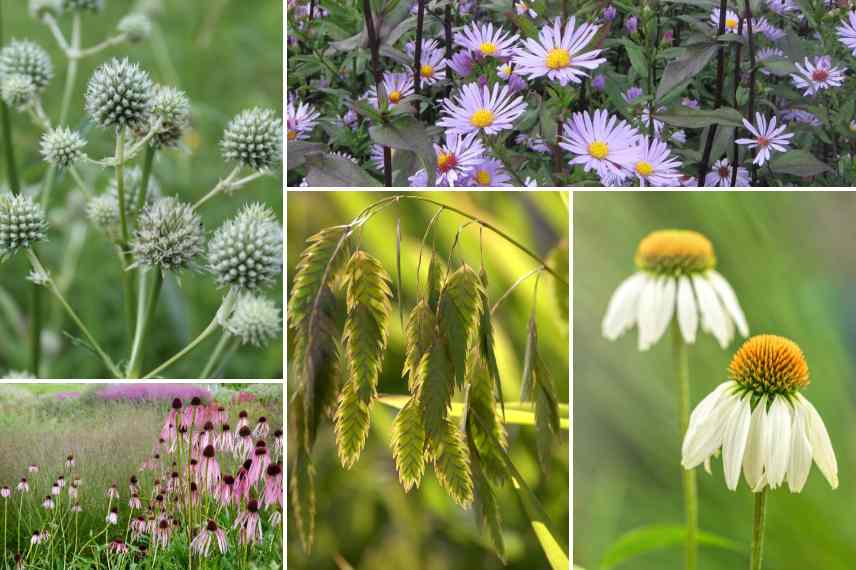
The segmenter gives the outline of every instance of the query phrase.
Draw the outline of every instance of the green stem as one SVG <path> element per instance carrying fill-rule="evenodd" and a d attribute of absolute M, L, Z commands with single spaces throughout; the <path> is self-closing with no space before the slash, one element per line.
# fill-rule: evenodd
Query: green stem
<path fill-rule="evenodd" d="M 124 176 L 125 146 L 125 136 L 126 130 L 123 126 L 118 129 L 116 140 L 116 160 L 115 171 L 117 190 L 120 221 L 121 236 L 123 245 L 126 247 L 130 240 L 127 221 Z"/>
<path fill-rule="evenodd" d="M 78 67 L 78 58 L 70 58 L 68 63 L 60 114 L 59 125 L 66 124 L 75 86 Z M 79 11 L 75 11 L 73 15 L 71 38 L 71 49 L 75 52 L 79 51 L 81 42 L 81 15 Z"/>
<path fill-rule="evenodd" d="M 138 199 L 135 210 L 142 211 L 146 203 L 148 189 L 156 150 L 153 146 L 149 145 L 146 149 L 140 183 Z"/>
<path fill-rule="evenodd" d="M 193 205 L 193 209 L 195 210 L 199 209 L 202 205 L 225 189 L 229 188 L 232 184 L 233 180 L 237 177 L 241 170 L 241 166 L 239 165 L 234 168 L 229 174 L 226 179 L 219 181 L 215 187 L 207 194 Z"/>
<path fill-rule="evenodd" d="M 11 118 L 8 107 L 4 101 L 0 100 L 0 122 L 2 122 L 2 132 L 3 144 L 5 151 L 5 156 L 7 180 L 11 192 L 16 195 L 20 193 L 20 182 L 17 169 L 17 165 L 12 140 L 12 133 Z"/>
<path fill-rule="evenodd" d="M 766 487 L 760 492 L 755 494 L 755 501 L 751 555 L 750 566 L 750 570 L 760 570 L 762 566 L 766 513 L 767 489 Z"/>
<path fill-rule="evenodd" d="M 179 352 L 171 357 L 161 365 L 144 376 L 143 379 L 150 379 L 170 367 L 192 351 L 212 334 L 221 326 L 221 318 L 226 318 L 231 313 L 236 297 L 235 289 L 230 289 L 223 301 L 215 316 L 204 330 L 193 340 Z"/>
<path fill-rule="evenodd" d="M 688 427 L 690 410 L 690 392 L 688 354 L 687 346 L 684 341 L 676 319 L 672 327 L 674 364 L 679 394 L 679 416 L 680 436 L 683 437 Z M 686 515 L 687 535 L 685 569 L 690 570 L 696 570 L 698 563 L 698 496 L 696 470 L 682 470 L 684 498 Z"/>
<path fill-rule="evenodd" d="M 140 272 L 139 280 L 140 284 L 136 322 L 136 329 L 128 369 L 127 377 L 133 379 L 139 376 L 145 342 L 150 330 L 163 282 L 163 274 L 157 267 L 154 271 L 154 281 L 147 300 L 144 293 L 147 276 L 145 272 Z"/>
<path fill-rule="evenodd" d="M 213 373 L 222 354 L 232 338 L 228 332 L 224 330 L 222 335 L 210 357 L 200 377 L 202 379 L 207 379 Z"/>
<path fill-rule="evenodd" d="M 47 280 L 46 285 L 63 306 L 70 317 L 84 335 L 89 342 L 94 351 L 98 354 L 110 372 L 117 378 L 121 378 L 122 374 L 88 329 L 68 303 L 41 262 L 34 248 L 27 249 L 27 254 L 32 266 L 35 271 L 47 276 Z"/>
<path fill-rule="evenodd" d="M 41 286 L 33 282 L 31 291 L 32 295 L 31 312 L 30 336 L 29 340 L 30 344 L 30 361 L 29 365 L 30 373 L 38 379 L 40 370 L 41 348 L 42 312 Z"/>

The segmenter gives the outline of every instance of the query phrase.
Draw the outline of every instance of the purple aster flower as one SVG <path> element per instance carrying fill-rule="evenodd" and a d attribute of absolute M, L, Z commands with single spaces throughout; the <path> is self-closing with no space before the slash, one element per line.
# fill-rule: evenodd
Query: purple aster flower
<path fill-rule="evenodd" d="M 473 60 L 467 51 L 463 50 L 453 55 L 451 60 L 447 62 L 448 67 L 454 71 L 454 72 L 462 77 L 468 77 L 472 72 L 473 64 Z"/>
<path fill-rule="evenodd" d="M 752 25 L 753 33 L 761 33 L 769 40 L 775 42 L 785 37 L 786 33 L 781 29 L 773 25 L 766 18 L 762 17 L 760 18 L 756 18 L 752 20 Z M 744 36 L 748 31 L 749 30 L 744 30 Z"/>
<path fill-rule="evenodd" d="M 674 38 L 674 32 L 671 30 L 666 30 L 662 35 L 662 42 L 665 44 L 670 44 L 673 42 Z"/>
<path fill-rule="evenodd" d="M 422 82 L 426 85 L 430 85 L 434 83 L 445 79 L 445 69 L 447 64 L 444 51 L 440 48 L 439 44 L 436 40 L 428 39 L 423 39 L 420 61 L 420 74 Z M 405 52 L 413 58 L 415 55 L 415 41 L 410 41 L 405 46 Z"/>
<path fill-rule="evenodd" d="M 776 48 L 761 48 L 756 55 L 756 60 L 760 62 L 775 59 L 784 59 L 785 57 L 783 50 Z M 770 71 L 762 67 L 760 70 L 763 75 L 771 75 Z"/>
<path fill-rule="evenodd" d="M 816 56 L 813 63 L 806 57 L 803 65 L 796 63 L 799 74 L 791 74 L 791 78 L 795 86 L 799 89 L 803 89 L 806 96 L 817 94 L 819 91 L 833 87 L 840 87 L 845 79 L 845 73 L 843 68 L 833 67 L 831 56 Z"/>
<path fill-rule="evenodd" d="M 287 141 L 308 139 L 310 133 L 313 129 L 320 115 L 312 106 L 306 103 L 301 103 L 290 97 L 287 106 L 286 120 L 287 126 Z"/>
<path fill-rule="evenodd" d="M 537 12 L 526 2 L 522 1 L 517 1 L 514 5 L 516 13 L 519 15 L 528 15 L 533 18 L 538 16 Z"/>
<path fill-rule="evenodd" d="M 594 170 L 603 178 L 624 176 L 638 160 L 639 148 L 636 143 L 640 135 L 637 130 L 631 127 L 627 122 L 609 114 L 606 110 L 600 109 L 591 114 L 587 112 L 576 112 L 565 124 L 559 145 L 573 155 L 570 164 L 581 164 L 586 172 Z"/>
<path fill-rule="evenodd" d="M 674 186 L 678 184 L 680 162 L 672 156 L 667 144 L 658 140 L 644 137 L 639 140 L 639 153 L 633 166 L 633 172 L 639 181 L 641 187 L 652 186 Z"/>
<path fill-rule="evenodd" d="M 512 128 L 514 121 L 526 110 L 526 103 L 522 97 L 513 97 L 508 86 L 493 85 L 493 90 L 486 86 L 481 87 L 474 83 L 463 85 L 457 96 L 444 99 L 443 104 L 443 118 L 436 124 L 458 133 L 483 132 L 489 135 Z"/>
<path fill-rule="evenodd" d="M 592 78 L 591 82 L 591 86 L 594 90 L 599 91 L 604 91 L 606 84 L 606 77 L 602 74 L 598 74 Z"/>
<path fill-rule="evenodd" d="M 558 81 L 560 85 L 566 85 L 570 82 L 578 83 L 589 74 L 584 70 L 592 70 L 606 62 L 605 58 L 598 57 L 602 50 L 596 49 L 585 51 L 600 26 L 584 23 L 576 28 L 576 18 L 571 16 L 562 30 L 561 18 L 556 17 L 552 26 L 546 25 L 540 30 L 538 40 L 530 38 L 525 40 L 522 46 L 515 49 L 513 60 L 519 73 L 533 79 L 546 76 L 549 80 Z"/>
<path fill-rule="evenodd" d="M 607 21 L 613 21 L 617 15 L 617 11 L 613 5 L 610 4 L 606 6 L 603 12 L 603 18 Z"/>
<path fill-rule="evenodd" d="M 406 72 L 384 72 L 383 83 L 389 105 L 394 106 L 406 97 L 414 93 L 413 81 L 413 77 L 412 73 Z M 375 85 L 372 85 L 367 92 L 367 99 L 370 105 L 377 109 L 378 105 L 377 89 Z"/>
<path fill-rule="evenodd" d="M 820 120 L 817 116 L 810 112 L 800 109 L 790 108 L 792 109 L 786 109 L 782 111 L 782 120 L 788 122 L 795 122 L 810 125 L 808 126 L 818 127 L 822 124 Z"/>
<path fill-rule="evenodd" d="M 638 18 L 635 16 L 631 16 L 626 19 L 624 27 L 626 31 L 630 34 L 635 33 L 638 29 Z"/>
<path fill-rule="evenodd" d="M 683 130 L 678 130 L 671 134 L 670 139 L 671 140 L 681 145 L 686 144 L 687 138 L 686 132 Z"/>
<path fill-rule="evenodd" d="M 725 33 L 738 33 L 740 26 L 741 19 L 733 10 L 726 10 L 725 19 Z M 715 29 L 718 29 L 721 12 L 719 8 L 714 8 L 711 13 L 710 18 L 710 22 Z"/>
<path fill-rule="evenodd" d="M 759 149 L 752 163 L 761 166 L 770 159 L 772 151 L 785 152 L 794 133 L 786 133 L 786 124 L 776 128 L 777 120 L 775 116 L 768 122 L 761 113 L 756 113 L 756 124 L 754 125 L 744 118 L 743 123 L 746 129 L 752 134 L 754 138 L 742 138 L 735 141 L 739 145 L 747 145 L 751 148 Z"/>
<path fill-rule="evenodd" d="M 700 109 L 700 104 L 698 100 L 692 99 L 687 97 L 683 97 L 680 105 L 690 108 L 695 109 Z"/>
<path fill-rule="evenodd" d="M 798 5 L 792 0 L 767 0 L 767 8 L 778 15 L 783 16 L 790 12 L 798 11 L 799 9 Z"/>
<path fill-rule="evenodd" d="M 475 167 L 466 181 L 467 185 L 473 187 L 505 187 L 512 186 L 512 181 L 511 177 L 505 169 L 500 161 L 492 158 L 486 158 Z"/>
<path fill-rule="evenodd" d="M 852 51 L 853 55 L 856 56 L 856 12 L 852 11 L 848 11 L 848 21 L 843 23 L 836 28 L 837 35 L 842 44 Z"/>
<path fill-rule="evenodd" d="M 450 131 L 445 133 L 445 145 L 434 144 L 434 149 L 437 157 L 436 178 L 436 186 L 447 186 L 451 187 L 460 186 L 471 174 L 477 165 L 484 159 L 485 150 L 476 132 L 465 135 L 461 135 Z M 427 185 L 427 174 L 423 168 L 408 179 L 413 187 L 423 187 Z"/>
<path fill-rule="evenodd" d="M 728 159 L 725 158 L 715 162 L 712 166 L 712 170 L 705 176 L 704 183 L 704 187 L 732 187 L 731 183 L 733 175 L 733 168 Z M 737 166 L 737 175 L 734 187 L 746 187 L 750 186 L 750 180 L 747 168 Z"/>
<path fill-rule="evenodd" d="M 525 90 L 527 86 L 526 82 L 523 78 L 516 74 L 512 74 L 509 78 L 508 82 L 508 86 L 511 93 L 517 93 Z"/>
<path fill-rule="evenodd" d="M 510 57 L 520 36 L 505 31 L 500 27 L 496 27 L 491 23 L 480 25 L 475 21 L 454 35 L 454 43 L 469 50 L 477 57 L 493 57 L 497 58 Z"/>
<path fill-rule="evenodd" d="M 626 103 L 631 104 L 635 102 L 639 98 L 644 95 L 644 91 L 640 87 L 636 86 L 631 86 L 626 92 L 622 94 L 622 97 Z"/>

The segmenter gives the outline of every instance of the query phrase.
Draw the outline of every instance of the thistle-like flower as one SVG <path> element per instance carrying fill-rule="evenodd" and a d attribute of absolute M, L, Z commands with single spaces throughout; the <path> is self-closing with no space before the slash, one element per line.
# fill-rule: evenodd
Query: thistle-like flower
<path fill-rule="evenodd" d="M 88 84 L 85 97 L 85 107 L 87 112 L 99 126 L 106 128 L 112 127 L 119 128 L 128 127 L 135 131 L 147 127 L 152 102 L 153 84 L 148 73 L 140 68 L 138 64 L 132 63 L 127 59 L 114 59 L 97 68 Z"/>
<path fill-rule="evenodd" d="M 255 295 L 251 293 L 245 293 L 239 296 L 232 314 L 224 325 L 228 333 L 239 338 L 242 344 L 250 344 L 261 347 L 278 337 L 281 332 L 281 314 L 277 305 L 272 301 L 264 297 Z"/>
<path fill-rule="evenodd" d="M 38 94 L 42 92 L 52 78 L 54 73 L 53 66 L 49 55 L 40 45 L 28 40 L 12 40 L 9 44 L 0 50 L 0 77 L 6 78 L 17 74 L 29 78 Z"/>
<path fill-rule="evenodd" d="M 94 226 L 104 233 L 111 241 L 118 242 L 121 236 L 118 200 L 114 196 L 108 195 L 100 195 L 88 200 L 86 207 L 86 212 L 87 216 Z"/>
<path fill-rule="evenodd" d="M 41 152 L 46 161 L 62 169 L 72 166 L 86 156 L 83 150 L 86 145 L 86 141 L 77 131 L 73 131 L 66 127 L 56 127 L 45 132 L 41 139 Z"/>
<path fill-rule="evenodd" d="M 716 262 L 713 246 L 706 237 L 694 231 L 682 230 L 659 230 L 651 233 L 640 242 L 635 258 L 638 271 L 623 282 L 613 294 L 602 324 L 603 335 L 610 340 L 615 340 L 636 324 L 639 329 L 639 350 L 647 350 L 657 342 L 665 333 L 674 316 L 677 320 L 684 342 L 691 344 L 695 342 L 699 321 L 703 331 L 712 333 L 723 349 L 732 341 L 736 327 L 742 336 L 748 336 L 748 325 L 735 293 L 729 283 L 715 270 Z"/>
<path fill-rule="evenodd" d="M 134 166 L 135 167 L 125 168 L 123 172 L 124 189 L 126 212 L 134 215 L 138 213 L 138 204 L 142 181 L 142 171 L 140 167 Z M 161 188 L 159 183 L 154 176 L 150 176 L 148 182 L 148 188 L 146 194 L 146 204 L 149 204 L 161 196 Z M 118 188 L 117 179 L 115 175 L 109 180 L 107 191 L 110 197 L 114 198 L 118 202 Z M 118 204 L 117 206 L 117 216 L 118 214 Z"/>
<path fill-rule="evenodd" d="M 143 13 L 130 13 L 122 18 L 117 25 L 117 29 L 120 33 L 125 35 L 129 41 L 133 43 L 140 42 L 148 38 L 152 30 L 152 23 L 148 16 Z"/>
<path fill-rule="evenodd" d="M 36 88 L 33 82 L 28 76 L 20 74 L 13 74 L 3 78 L 0 84 L 0 95 L 6 104 L 15 109 L 23 109 L 33 102 L 37 94 Z"/>
<path fill-rule="evenodd" d="M 21 250 L 29 248 L 36 243 L 46 239 L 47 225 L 44 212 L 41 206 L 35 203 L 30 197 L 3 192 L 0 196 L 0 260 L 4 260 Z"/>
<path fill-rule="evenodd" d="M 224 223 L 215 233 L 209 243 L 208 250 L 209 267 L 219 286 L 230 286 L 248 290 L 252 290 L 264 287 L 272 283 L 282 271 L 283 236 L 281 227 L 271 209 L 261 204 L 256 203 L 245 206 L 235 218 Z"/>
<path fill-rule="evenodd" d="M 34 18 L 41 19 L 45 16 L 50 15 L 55 16 L 59 16 L 62 11 L 62 0 L 29 0 L 29 12 Z"/>
<path fill-rule="evenodd" d="M 65 12 L 78 11 L 89 11 L 96 12 L 102 10 L 104 6 L 104 0 L 62 0 L 62 7 Z"/>
<path fill-rule="evenodd" d="M 786 482 L 791 492 L 798 493 L 804 488 L 813 459 L 833 489 L 838 487 L 837 461 L 824 423 L 814 406 L 800 393 L 810 382 L 808 365 L 800 347 L 790 340 L 776 335 L 760 335 L 748 339 L 735 354 L 728 369 L 729 381 L 721 384 L 696 407 L 692 414 L 682 449 L 682 464 L 685 469 L 692 469 L 703 463 L 709 471 L 709 461 L 721 448 L 726 484 L 729 489 L 737 490 L 741 470 L 751 490 L 756 493 L 768 488 L 775 489 Z"/>
<path fill-rule="evenodd" d="M 277 113 L 270 109 L 255 108 L 244 111 L 231 120 L 225 130 L 220 144 L 224 158 L 228 161 L 234 161 L 257 171 L 263 171 L 273 169 L 281 162 L 282 154 L 282 122 Z"/>
<path fill-rule="evenodd" d="M 196 256 L 203 252 L 204 232 L 201 220 L 192 207 L 171 197 L 158 200 L 145 208 L 139 217 L 136 231 L 131 246 L 135 259 L 135 266 L 148 266 L 158 268 L 162 271 L 176 271 L 188 267 Z"/>
<path fill-rule="evenodd" d="M 167 147 L 176 147 L 190 123 L 190 101 L 186 94 L 182 91 L 173 87 L 157 85 L 154 89 L 154 93 L 151 103 L 151 111 L 152 119 L 158 121 L 160 125 L 156 134 L 152 137 L 150 145 L 156 148 Z M 146 132 L 140 132 L 139 136 L 144 136 Z"/>

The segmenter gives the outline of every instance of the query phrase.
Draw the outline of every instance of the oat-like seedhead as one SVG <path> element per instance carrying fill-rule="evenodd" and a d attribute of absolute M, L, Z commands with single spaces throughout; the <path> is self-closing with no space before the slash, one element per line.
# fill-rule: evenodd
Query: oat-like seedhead
<path fill-rule="evenodd" d="M 226 128 L 220 144 L 224 158 L 228 161 L 237 162 L 254 170 L 269 170 L 278 166 L 281 161 L 282 149 L 282 120 L 272 109 L 255 108 L 244 111 L 231 120 Z"/>
<path fill-rule="evenodd" d="M 138 64 L 132 63 L 127 59 L 115 59 L 97 68 L 88 84 L 85 97 L 85 107 L 87 112 L 98 125 L 105 128 L 112 127 L 118 128 L 128 127 L 134 130 L 144 129 L 148 123 L 153 92 L 153 84 L 148 73 L 140 68 Z"/>
<path fill-rule="evenodd" d="M 47 162 L 56 166 L 61 169 L 67 168 L 73 165 L 83 158 L 85 154 L 83 150 L 86 145 L 86 141 L 77 131 L 73 131 L 66 127 L 59 127 L 48 130 L 42 137 L 41 144 L 41 151 L 42 155 Z"/>
<path fill-rule="evenodd" d="M 22 249 L 26 249 L 38 242 L 46 239 L 47 225 L 44 210 L 29 197 L 21 195 L 14 195 L 10 193 L 2 193 L 0 197 L 0 260 L 10 257 Z"/>
<path fill-rule="evenodd" d="M 279 336 L 281 332 L 281 314 L 278 306 L 269 299 L 249 293 L 245 293 L 238 298 L 233 312 L 225 324 L 225 328 L 230 334 L 239 338 L 242 344 L 251 344 L 255 346 L 264 346 Z"/>
<path fill-rule="evenodd" d="M 5 78 L 18 74 L 30 79 L 37 93 L 42 92 L 54 76 L 53 66 L 49 55 L 40 45 L 28 40 L 12 40 L 10 44 L 0 49 L 0 77 Z"/>
<path fill-rule="evenodd" d="M 235 218 L 224 223 L 215 233 L 208 245 L 209 267 L 219 286 L 230 286 L 248 290 L 252 290 L 268 286 L 281 274 L 283 245 L 282 229 L 271 209 L 261 204 L 256 203 L 245 206 Z"/>
<path fill-rule="evenodd" d="M 138 220 L 137 229 L 130 248 L 136 260 L 134 264 L 158 268 L 163 271 L 175 271 L 190 267 L 195 257 L 202 253 L 205 239 L 201 220 L 190 205 L 171 197 L 159 199 L 144 209 Z"/>

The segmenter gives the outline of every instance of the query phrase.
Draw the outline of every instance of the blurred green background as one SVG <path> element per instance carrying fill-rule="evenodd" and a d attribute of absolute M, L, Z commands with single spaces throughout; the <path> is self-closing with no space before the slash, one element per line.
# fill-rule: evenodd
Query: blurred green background
<path fill-rule="evenodd" d="M 641 193 L 578 193 L 574 200 L 574 315 L 575 395 L 574 561 L 589 570 L 597 569 L 610 544 L 630 529 L 656 523 L 683 524 L 679 433 L 677 421 L 677 386 L 672 367 L 670 338 L 665 337 L 647 353 L 637 352 L 635 328 L 614 344 L 601 337 L 601 324 L 609 299 L 622 280 L 634 272 L 633 257 L 639 240 L 652 230 L 673 228 L 698 230 L 712 240 L 718 260 L 718 271 L 731 283 L 746 314 L 751 334 L 772 333 L 792 338 L 805 352 L 813 381 L 803 393 L 823 416 L 839 460 L 840 488 L 833 492 L 815 466 L 802 493 L 793 495 L 783 488 L 769 494 L 765 568 L 784 570 L 809 568 L 827 570 L 852 569 L 856 554 L 852 509 L 856 496 L 853 474 L 856 463 L 856 440 L 851 436 L 855 418 L 853 345 L 856 335 L 853 287 L 856 271 L 854 255 L 856 198 L 852 193 L 796 192 L 683 193 L 649 192 Z M 700 568 L 707 570 L 747 567 L 754 501 L 742 478 L 737 492 L 728 492 L 723 481 L 721 460 L 714 460 L 712 477 L 699 470 L 701 529 L 739 542 L 741 553 L 702 547 Z M 693 407 L 726 378 L 726 368 L 741 339 L 723 351 L 711 336 L 703 333 L 690 349 L 691 400 Z M 683 566 L 683 549 L 679 547 L 635 558 L 618 567 L 636 570 L 677 569 Z"/>
<path fill-rule="evenodd" d="M 296 532 L 289 533 L 288 564 L 294 570 L 356 567 L 362 570 L 418 569 L 488 569 L 504 567 L 491 550 L 489 537 L 478 530 L 473 512 L 460 510 L 439 486 L 430 467 L 419 489 L 405 494 L 398 480 L 389 444 L 394 410 L 375 403 L 372 414 L 373 425 L 361 460 L 347 472 L 338 463 L 333 433 L 328 421 L 320 432 L 313 456 L 317 474 L 317 508 L 315 545 L 311 557 L 304 555 Z M 425 192 L 421 194 L 463 210 L 499 227 L 542 257 L 561 240 L 567 239 L 569 213 L 557 192 Z M 404 308 L 407 313 L 416 302 L 416 264 L 424 229 L 438 207 L 405 199 L 372 218 L 361 232 L 361 248 L 379 259 L 395 281 L 396 219 L 401 219 Z M 349 223 L 364 207 L 390 194 L 379 192 L 305 192 L 288 192 L 288 269 L 292 274 L 307 237 L 326 227 Z M 510 429 L 510 456 L 549 514 L 557 537 L 564 543 L 569 531 L 568 432 L 562 430 L 548 476 L 541 475 L 535 453 L 534 428 Z M 529 279 L 514 291 L 494 315 L 498 361 L 506 400 L 518 400 L 534 279 Z M 543 275 L 537 303 L 540 351 L 551 374 L 560 402 L 568 402 L 568 347 L 567 324 L 558 313 L 551 276 Z M 509 568 L 525 570 L 547 568 L 547 562 L 508 483 L 497 494 L 504 525 Z M 494 301 L 518 279 L 537 264 L 489 231 L 483 231 L 484 262 L 489 278 L 489 297 Z M 406 394 L 406 384 L 401 376 L 404 348 L 396 298 L 389 324 L 390 337 L 379 385 L 380 393 Z M 446 210 L 431 230 L 439 253 L 446 258 L 459 226 L 467 220 Z M 480 263 L 478 227 L 468 226 L 455 253 L 476 269 Z M 423 259 L 420 280 L 425 281 L 428 259 Z"/>
<path fill-rule="evenodd" d="M 117 56 L 140 62 L 156 82 L 176 86 L 187 92 L 192 104 L 192 127 L 180 149 L 160 151 L 153 170 L 164 194 L 195 202 L 232 169 L 220 157 L 219 140 L 228 121 L 243 109 L 260 106 L 282 111 L 282 3 L 278 0 L 254 0 L 249 10 L 246 0 L 107 0 L 105 10 L 97 14 L 85 13 L 82 26 L 83 46 L 91 46 L 114 34 L 116 23 L 131 10 L 145 10 L 155 23 L 153 36 L 140 44 L 122 44 L 81 62 L 69 118 L 71 127 L 81 129 L 90 141 L 86 149 L 91 158 L 112 155 L 114 135 L 89 123 L 83 108 L 84 89 L 95 67 Z M 118 360 L 127 350 L 118 263 L 112 247 L 98 230 L 85 223 L 84 203 L 75 192 L 70 177 L 59 178 L 51 198 L 49 243 L 40 245 L 39 252 L 54 276 L 74 274 L 67 298 L 111 356 Z M 180 283 L 171 276 L 165 284 L 144 367 L 149 370 L 176 352 L 208 324 L 223 297 L 209 276 L 185 272 Z M 9 369 L 25 369 L 28 350 L 21 337 L 26 334 L 31 284 L 24 279 L 30 268 L 21 254 L 0 268 L 0 377 Z M 56 74 L 43 96 L 46 113 L 56 121 L 66 75 L 65 60 L 46 26 L 29 16 L 26 0 L 2 0 L 4 44 L 13 39 L 31 39 L 49 50 Z M 280 173 L 256 181 L 231 196 L 222 196 L 206 205 L 201 213 L 206 230 L 211 233 L 246 202 L 261 200 L 282 216 L 282 179 Z M 44 377 L 103 377 L 105 372 L 98 359 L 83 349 L 75 348 L 55 328 L 46 336 Z M 237 350 L 222 373 L 228 378 L 276 378 L 282 375 L 282 342 L 275 342 L 264 350 L 247 347 Z M 39 152 L 39 131 L 21 113 L 12 113 L 16 156 L 23 186 L 41 183 L 46 168 Z M 218 339 L 214 336 L 168 373 L 172 377 L 197 377 Z M 113 175 L 109 171 L 85 170 L 99 194 Z M 59 20 L 68 37 L 71 17 L 66 15 Z M 269 294 L 276 299 L 282 298 L 281 282 Z M 6 182 L 5 163 L 0 161 L 0 179 Z M 49 321 L 56 324 L 59 314 L 54 306 Z M 64 321 L 63 329 L 78 333 Z M 142 155 L 133 162 L 142 165 Z"/>

